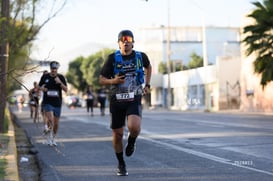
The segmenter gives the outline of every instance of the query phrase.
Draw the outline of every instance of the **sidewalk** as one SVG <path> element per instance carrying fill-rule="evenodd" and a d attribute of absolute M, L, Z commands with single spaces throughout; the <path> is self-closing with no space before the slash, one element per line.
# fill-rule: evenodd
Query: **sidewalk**
<path fill-rule="evenodd" d="M 6 165 L 5 172 L 6 174 L 4 178 L 5 181 L 19 181 L 18 167 L 17 160 L 17 150 L 15 138 L 15 134 L 13 122 L 11 120 L 11 116 L 9 119 L 9 124 L 8 133 L 4 134 L 0 134 L 0 141 L 1 145 L 0 158 L 6 160 Z"/>

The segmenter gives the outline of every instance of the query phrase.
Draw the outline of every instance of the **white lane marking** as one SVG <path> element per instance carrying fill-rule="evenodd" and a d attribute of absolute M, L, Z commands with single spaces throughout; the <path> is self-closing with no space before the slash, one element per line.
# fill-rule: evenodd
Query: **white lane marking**
<path fill-rule="evenodd" d="M 206 126 L 219 128 L 223 128 L 226 126 L 222 125 L 212 124 L 208 125 L 207 123 L 196 123 L 196 125 L 202 126 Z"/>

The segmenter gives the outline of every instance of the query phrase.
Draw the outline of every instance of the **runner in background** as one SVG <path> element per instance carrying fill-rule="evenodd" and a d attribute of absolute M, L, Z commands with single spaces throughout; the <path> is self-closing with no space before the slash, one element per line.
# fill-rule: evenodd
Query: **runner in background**
<path fill-rule="evenodd" d="M 44 125 L 44 133 L 47 134 L 50 130 L 49 128 L 50 126 L 48 122 L 47 115 L 46 117 L 46 112 L 44 107 L 43 94 L 45 93 L 41 92 L 41 113 Z M 48 74 L 48 72 L 49 71 L 45 70 L 43 71 L 43 75 Z"/>
<path fill-rule="evenodd" d="M 18 111 L 20 114 L 23 110 L 23 106 L 25 101 L 25 98 L 23 94 L 21 94 L 17 96 L 17 101 L 16 99 L 18 110 Z"/>
<path fill-rule="evenodd" d="M 40 90 L 44 91 L 43 97 L 43 101 L 44 107 L 48 121 L 51 126 L 50 133 L 47 140 L 48 141 L 48 145 L 53 146 L 57 146 L 56 140 L 55 140 L 59 126 L 59 122 L 61 114 L 62 98 L 62 91 L 68 92 L 67 91 L 67 84 L 64 76 L 63 75 L 58 73 L 58 69 L 60 65 L 57 61 L 53 61 L 51 62 L 50 63 L 50 73 L 42 75 L 42 76 L 39 83 Z"/>
<path fill-rule="evenodd" d="M 107 95 L 106 89 L 104 85 L 98 90 L 98 101 L 100 105 L 100 110 L 101 116 L 104 116 L 105 114 L 105 106 Z"/>
<path fill-rule="evenodd" d="M 36 81 L 33 83 L 33 87 L 34 88 L 30 89 L 29 94 L 29 100 L 30 98 L 29 102 L 30 112 L 30 117 L 33 118 L 33 122 L 35 123 L 37 122 L 38 114 L 39 102 L 40 92 L 39 87 Z M 34 113 L 34 117 L 33 115 Z"/>
<path fill-rule="evenodd" d="M 94 106 L 94 98 L 95 96 L 93 92 L 93 86 L 91 85 L 89 85 L 86 92 L 86 104 L 87 112 L 88 114 L 90 109 L 91 115 L 92 116 L 94 116 L 93 112 Z"/>

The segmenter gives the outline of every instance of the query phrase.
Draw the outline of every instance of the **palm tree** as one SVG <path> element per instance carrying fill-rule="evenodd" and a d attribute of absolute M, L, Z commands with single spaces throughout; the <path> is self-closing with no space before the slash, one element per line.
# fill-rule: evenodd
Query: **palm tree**
<path fill-rule="evenodd" d="M 252 3 L 257 7 L 247 16 L 254 20 L 254 25 L 249 25 L 244 27 L 243 33 L 247 36 L 242 40 L 245 44 L 247 48 L 246 53 L 248 57 L 251 54 L 255 54 L 254 69 L 255 73 L 261 74 L 261 79 L 260 83 L 263 88 L 271 81 L 273 80 L 273 0 L 264 0 L 263 3 L 257 2 Z"/>

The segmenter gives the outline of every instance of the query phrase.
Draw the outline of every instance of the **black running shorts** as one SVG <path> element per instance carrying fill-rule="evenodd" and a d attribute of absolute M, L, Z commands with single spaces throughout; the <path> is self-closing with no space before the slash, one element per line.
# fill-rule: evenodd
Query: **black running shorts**
<path fill-rule="evenodd" d="M 123 102 L 119 102 L 112 98 L 110 102 L 111 123 L 110 126 L 112 129 L 116 129 L 121 128 L 124 126 L 125 126 L 125 122 L 128 115 L 137 115 L 141 117 L 142 115 L 141 96 L 135 96 L 135 98 L 133 101 Z"/>

